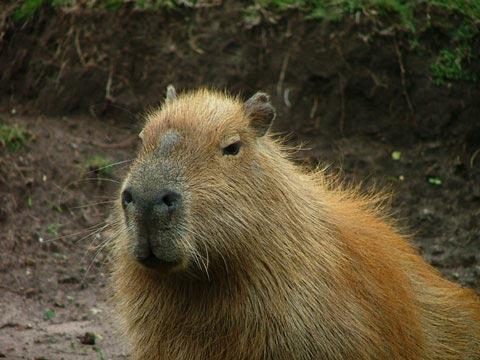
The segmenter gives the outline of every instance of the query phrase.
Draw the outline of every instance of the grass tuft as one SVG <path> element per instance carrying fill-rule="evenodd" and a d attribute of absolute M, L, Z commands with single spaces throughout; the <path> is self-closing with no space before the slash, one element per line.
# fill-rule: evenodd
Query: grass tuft
<path fill-rule="evenodd" d="M 412 30 L 414 22 L 414 10 L 426 2 L 414 0 L 251 0 L 245 3 L 245 8 L 253 6 L 278 12 L 282 12 L 291 9 L 296 9 L 305 14 L 308 18 L 317 19 L 338 20 L 347 15 L 372 10 L 381 14 L 388 14 L 397 16 L 400 24 Z M 177 0 L 59 0 L 23 0 L 13 15 L 14 20 L 22 21 L 34 16 L 38 9 L 47 4 L 56 7 L 60 7 L 80 5 L 95 9 L 115 11 L 128 3 L 139 9 L 152 10 L 158 10 L 164 8 L 173 8 L 185 6 L 194 7 L 198 0 L 183 1 Z M 478 25 L 480 21 L 480 1 L 474 0 L 432 0 L 428 2 L 430 6 L 436 7 L 461 14 L 470 19 Z"/>
<path fill-rule="evenodd" d="M 434 82 L 438 85 L 444 85 L 447 81 L 458 80 L 469 81 L 473 82 L 477 81 L 477 75 L 464 68 L 463 63 L 472 58 L 472 51 L 469 45 L 461 45 L 453 49 L 448 48 L 441 50 L 441 51 L 436 61 L 430 65 L 430 69 L 434 78 Z"/>
<path fill-rule="evenodd" d="M 25 21 L 33 18 L 42 6 L 49 5 L 55 8 L 66 7 L 72 7 L 76 5 L 82 5 L 88 8 L 101 10 L 116 11 L 126 4 L 129 3 L 133 3 L 134 7 L 138 9 L 149 10 L 158 10 L 162 8 L 174 8 L 180 6 L 178 5 L 187 3 L 173 0 L 89 0 L 91 1 L 83 0 L 24 0 L 19 2 L 19 5 L 13 13 L 12 18 L 15 22 Z M 196 2 L 196 0 L 191 0 L 190 2 L 193 6 Z"/>
<path fill-rule="evenodd" d="M 47 2 L 44 0 L 27 0 L 22 3 L 22 4 L 13 14 L 12 16 L 13 20 L 17 22 L 19 21 L 23 21 L 32 17 L 36 14 L 36 12 Z"/>
<path fill-rule="evenodd" d="M 97 174 L 104 177 L 112 177 L 113 173 L 113 166 L 110 160 L 103 156 L 99 155 L 95 155 L 86 159 L 86 166 L 88 170 Z"/>
<path fill-rule="evenodd" d="M 18 125 L 9 125 L 0 123 L 0 146 L 5 148 L 10 151 L 16 151 L 26 146 L 29 141 L 33 138 L 32 134 L 22 127 Z"/>

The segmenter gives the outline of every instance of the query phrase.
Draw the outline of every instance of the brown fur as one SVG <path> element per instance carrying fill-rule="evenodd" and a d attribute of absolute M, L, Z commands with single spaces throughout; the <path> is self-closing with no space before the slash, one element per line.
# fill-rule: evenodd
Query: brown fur
<path fill-rule="evenodd" d="M 180 96 L 149 115 L 143 133 L 143 145 L 130 173 L 151 156 L 158 140 L 166 130 L 176 129 L 185 139 L 168 161 L 183 172 L 189 198 L 184 237 L 179 240 L 185 255 L 185 262 L 180 269 L 168 274 L 142 266 L 133 259 L 129 252 L 131 240 L 121 224 L 115 239 L 113 283 L 118 310 L 124 321 L 124 329 L 133 346 L 133 358 L 145 360 L 168 359 L 180 360 L 315 359 L 480 359 L 480 303 L 474 293 L 444 279 L 416 253 L 405 237 L 400 235 L 379 205 L 379 198 L 360 195 L 358 191 L 336 186 L 319 171 L 309 173 L 290 162 L 287 149 L 269 135 L 258 136 L 250 125 L 241 101 L 223 94 L 202 90 Z M 239 136 L 244 146 L 237 157 L 222 157 L 220 150 L 232 136 Z M 123 213 L 119 205 L 115 215 L 122 225 Z"/>

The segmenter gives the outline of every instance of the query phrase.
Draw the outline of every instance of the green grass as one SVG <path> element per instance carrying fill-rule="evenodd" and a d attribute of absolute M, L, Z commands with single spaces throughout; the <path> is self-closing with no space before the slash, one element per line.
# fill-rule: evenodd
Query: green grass
<path fill-rule="evenodd" d="M 408 27 L 412 27 L 413 13 L 413 3 L 396 0 L 259 0 L 258 2 L 262 8 L 280 12 L 291 9 L 296 9 L 305 14 L 307 18 L 322 20 L 339 21 L 346 15 L 358 13 L 368 10 L 375 10 L 383 14 L 390 13 L 398 15 L 402 24 Z"/>
<path fill-rule="evenodd" d="M 450 34 L 451 42 L 450 46 L 442 49 L 434 61 L 430 66 L 430 70 L 432 74 L 434 81 L 437 85 L 442 85 L 450 81 L 460 80 L 473 82 L 477 81 L 477 75 L 469 70 L 466 65 L 473 61 L 478 60 L 478 55 L 472 50 L 471 43 L 475 37 L 480 35 L 480 29 L 467 22 L 465 22 L 453 29 Z"/>
<path fill-rule="evenodd" d="M 107 359 L 102 349 L 98 346 L 95 346 L 93 347 L 97 354 L 99 360 L 105 360 Z"/>
<path fill-rule="evenodd" d="M 53 319 L 56 315 L 55 311 L 51 309 L 46 309 L 45 311 L 44 309 L 43 316 L 44 320 L 49 320 Z"/>
<path fill-rule="evenodd" d="M 23 21 L 28 19 L 34 16 L 39 9 L 43 6 L 49 4 L 53 6 L 66 6 L 73 5 L 79 1 L 75 0 L 23 0 L 21 4 L 15 11 L 12 16 L 14 21 Z"/>
<path fill-rule="evenodd" d="M 480 2 L 477 0 L 433 0 L 429 2 L 433 5 L 444 8 L 451 11 L 457 12 L 465 16 L 477 21 L 477 25 L 480 20 Z"/>
<path fill-rule="evenodd" d="M 174 0 L 134 0 L 134 4 L 136 8 L 146 10 L 158 10 L 164 8 L 170 9 L 173 8 L 178 7 L 178 2 Z M 126 0 L 109 0 L 105 2 L 108 3 L 107 9 L 111 10 L 115 10 L 121 7 Z M 195 4 L 196 0 L 192 0 L 188 3 Z"/>
<path fill-rule="evenodd" d="M 33 138 L 32 134 L 23 127 L 19 125 L 9 125 L 0 123 L 0 147 L 4 147 L 10 151 L 16 151 L 22 148 Z"/>
<path fill-rule="evenodd" d="M 414 10 L 423 3 L 416 0 L 258 0 L 258 3 L 264 8 L 282 11 L 290 9 L 297 9 L 311 18 L 317 19 L 338 20 L 347 15 L 357 13 L 373 11 L 381 15 L 392 15 L 398 18 L 398 25 L 412 31 L 415 31 Z M 477 25 L 480 21 L 480 1 L 474 0 L 428 0 L 430 6 L 444 9 L 453 12 L 461 14 Z"/>
<path fill-rule="evenodd" d="M 467 45 L 461 45 L 452 49 L 448 48 L 443 49 L 434 63 L 430 65 L 430 70 L 434 78 L 434 82 L 438 85 L 444 85 L 447 81 L 458 80 L 469 81 L 473 82 L 477 81 L 477 75 L 467 69 L 465 69 L 463 64 L 467 61 L 472 58 L 472 49 Z"/>
<path fill-rule="evenodd" d="M 113 173 L 113 165 L 111 161 L 105 157 L 101 155 L 95 155 L 86 159 L 86 166 L 89 171 L 94 172 L 101 176 L 106 177 L 112 177 Z"/>
<path fill-rule="evenodd" d="M 47 233 L 55 237 L 56 237 L 60 234 L 59 233 L 61 226 L 60 224 L 49 224 L 46 229 Z"/>
<path fill-rule="evenodd" d="M 414 9 L 423 2 L 416 0 L 252 0 L 244 2 L 246 8 L 253 5 L 263 8 L 281 12 L 290 9 L 296 9 L 304 13 L 308 17 L 315 19 L 339 20 L 346 15 L 362 11 L 374 10 L 382 14 L 392 14 L 398 16 L 402 24 L 408 27 L 413 26 L 413 17 Z M 186 4 L 194 5 L 198 0 L 191 0 L 187 2 L 181 2 L 177 0 L 95 0 L 91 1 L 81 0 L 24 0 L 19 2 L 19 6 L 13 16 L 16 21 L 26 20 L 31 17 L 44 5 L 50 5 L 54 7 L 68 7 L 77 4 L 85 5 L 91 8 L 104 9 L 115 11 L 127 3 L 132 3 L 136 8 L 157 10 L 163 8 L 174 8 Z M 431 0 L 427 2 L 432 6 L 443 8 L 450 11 L 459 13 L 478 22 L 480 18 L 480 1 L 474 0 Z"/>
<path fill-rule="evenodd" d="M 19 1 L 19 5 L 12 15 L 12 19 L 17 22 L 21 21 L 25 21 L 35 16 L 42 6 L 49 5 L 53 7 L 72 7 L 79 4 L 85 5 L 90 8 L 102 10 L 116 11 L 121 8 L 124 4 L 133 2 L 132 1 L 122 0 L 95 0 L 91 1 L 81 0 L 25 0 Z M 173 0 L 134 0 L 133 3 L 136 8 L 148 10 L 157 10 L 163 8 L 173 8 L 179 5 Z M 195 0 L 189 2 L 193 4 L 197 1 Z"/>
<path fill-rule="evenodd" d="M 21 21 L 34 16 L 36 12 L 40 9 L 40 7 L 44 5 L 45 1 L 46 0 L 27 0 L 23 2 L 21 6 L 16 9 L 12 16 L 13 20 L 16 21 Z"/>

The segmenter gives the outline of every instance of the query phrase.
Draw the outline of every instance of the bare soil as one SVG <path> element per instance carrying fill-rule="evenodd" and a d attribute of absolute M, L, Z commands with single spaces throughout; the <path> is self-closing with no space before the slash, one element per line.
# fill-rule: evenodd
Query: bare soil
<path fill-rule="evenodd" d="M 110 122 L 84 118 L 57 118 L 0 116 L 3 123 L 23 125 L 34 137 L 23 150 L 12 152 L 0 147 L 0 241 L 2 248 L 0 261 L 0 355 L 9 359 L 121 359 L 127 357 L 124 342 L 115 332 L 114 320 L 107 302 L 109 295 L 107 284 L 108 269 L 105 265 L 107 253 L 103 248 L 105 239 L 103 226 L 106 220 L 106 209 L 110 206 L 117 180 L 121 174 L 122 165 L 115 166 L 110 178 L 103 176 L 102 172 L 88 167 L 86 159 L 99 154 L 113 162 L 131 159 L 133 148 L 125 148 L 122 142 L 132 146 L 131 133 Z M 95 344 L 84 337 L 86 333 L 95 333 Z"/>
<path fill-rule="evenodd" d="M 115 318 L 108 303 L 108 252 L 103 247 L 107 238 L 102 228 L 119 179 L 128 163 L 120 163 L 107 178 L 100 171 L 86 167 L 86 159 L 99 153 L 115 163 L 131 159 L 135 152 L 137 124 L 83 117 L 64 118 L 31 117 L 2 115 L 3 123 L 24 125 L 34 136 L 25 148 L 15 152 L 0 149 L 0 199 L 2 253 L 0 257 L 0 355 L 9 359 L 120 359 L 129 357 L 125 341 L 116 332 Z M 401 147 L 363 137 L 337 137 L 317 136 L 312 139 L 300 137 L 307 144 L 297 156 L 304 162 L 330 164 L 332 169 L 341 168 L 347 180 L 391 188 L 395 192 L 393 209 L 404 228 L 415 234 L 414 241 L 427 260 L 450 279 L 480 291 L 480 236 L 478 222 L 480 211 L 480 159 L 472 159 L 473 165 L 460 163 L 463 146 L 454 139 L 448 142 L 424 141 Z M 441 186 L 428 183 L 429 176 L 442 179 Z M 392 160 L 392 151 L 401 151 L 400 160 Z M 91 343 L 85 333 L 95 333 L 95 345 Z"/>

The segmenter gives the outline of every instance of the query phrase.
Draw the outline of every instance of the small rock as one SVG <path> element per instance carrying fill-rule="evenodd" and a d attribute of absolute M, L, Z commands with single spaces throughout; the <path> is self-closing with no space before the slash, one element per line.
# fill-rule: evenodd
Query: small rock
<path fill-rule="evenodd" d="M 73 276 L 66 276 L 68 277 L 63 277 L 58 280 L 58 283 L 65 284 L 76 284 L 80 283 L 80 281 L 77 277 Z"/>
<path fill-rule="evenodd" d="M 54 304 L 56 307 L 65 308 L 65 306 L 64 302 L 60 299 L 56 299 L 54 302 Z"/>
<path fill-rule="evenodd" d="M 39 293 L 39 290 L 34 288 L 29 288 L 27 289 L 26 289 L 24 293 L 26 297 L 30 298 L 31 297 Z"/>
<path fill-rule="evenodd" d="M 24 184 L 27 187 L 32 187 L 35 182 L 35 181 L 33 177 L 29 177 L 25 179 Z"/>
<path fill-rule="evenodd" d="M 91 332 L 86 332 L 84 335 L 79 337 L 81 343 L 85 345 L 95 345 L 96 336 L 95 333 Z"/>
<path fill-rule="evenodd" d="M 35 266 L 36 264 L 36 263 L 35 259 L 30 258 L 26 258 L 24 262 L 26 266 Z"/>
<path fill-rule="evenodd" d="M 6 221 L 8 218 L 8 213 L 5 209 L 1 208 L 0 209 L 0 222 L 6 222 Z"/>
<path fill-rule="evenodd" d="M 427 216 L 433 214 L 433 210 L 429 208 L 424 208 L 421 210 L 421 214 L 425 216 Z"/>
<path fill-rule="evenodd" d="M 90 309 L 90 313 L 93 315 L 95 315 L 101 312 L 103 310 L 93 307 Z"/>

